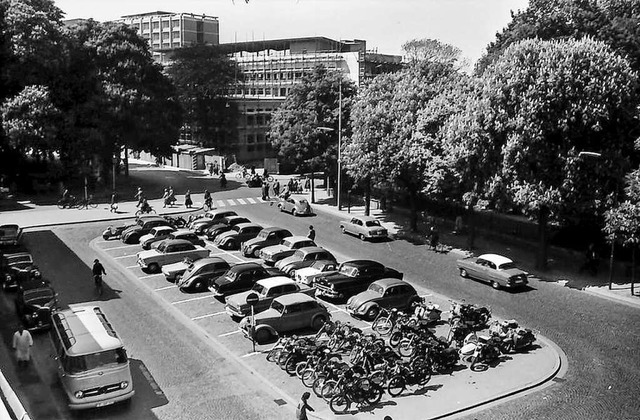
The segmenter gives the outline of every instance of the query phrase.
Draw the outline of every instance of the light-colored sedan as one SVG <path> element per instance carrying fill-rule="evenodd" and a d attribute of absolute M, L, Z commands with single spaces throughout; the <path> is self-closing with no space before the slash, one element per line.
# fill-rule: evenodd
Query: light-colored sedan
<path fill-rule="evenodd" d="M 306 199 L 302 198 L 296 198 L 290 197 L 282 200 L 278 203 L 278 207 L 281 211 L 290 213 L 295 216 L 302 215 L 309 215 L 313 214 L 312 209 L 309 203 Z"/>
<path fill-rule="evenodd" d="M 457 261 L 457 266 L 461 277 L 467 278 L 467 277 L 489 283 L 496 289 L 503 287 L 508 288 L 524 287 L 528 282 L 527 273 L 517 268 L 513 261 L 506 257 L 495 254 L 485 254 L 478 257 L 467 258 Z"/>
<path fill-rule="evenodd" d="M 297 282 L 306 284 L 311 286 L 314 282 L 317 277 L 321 275 L 333 273 L 337 272 L 339 264 L 335 261 L 331 260 L 320 260 L 314 262 L 311 266 L 303 268 L 296 270 L 295 275 L 295 279 Z"/>
<path fill-rule="evenodd" d="M 343 234 L 349 233 L 358 236 L 361 240 L 374 239 L 384 239 L 388 238 L 388 232 L 386 228 L 384 228 L 376 218 L 369 216 L 356 216 L 348 220 L 340 222 L 340 228 Z"/>

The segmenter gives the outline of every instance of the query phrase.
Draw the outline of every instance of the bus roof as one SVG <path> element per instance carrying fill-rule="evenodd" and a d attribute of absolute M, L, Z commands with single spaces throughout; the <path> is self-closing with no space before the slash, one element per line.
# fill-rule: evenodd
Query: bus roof
<path fill-rule="evenodd" d="M 121 341 L 101 310 L 98 306 L 80 306 L 57 312 L 53 314 L 53 322 L 56 329 L 59 333 L 66 350 L 67 355 L 72 356 L 76 356 L 95 353 L 119 348 L 123 346 Z"/>

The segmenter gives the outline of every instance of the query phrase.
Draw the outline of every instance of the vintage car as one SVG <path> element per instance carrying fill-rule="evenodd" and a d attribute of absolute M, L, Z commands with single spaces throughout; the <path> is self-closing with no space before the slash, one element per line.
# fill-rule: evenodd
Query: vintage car
<path fill-rule="evenodd" d="M 511 259 L 497 254 L 484 254 L 477 257 L 473 257 L 460 260 L 457 261 L 457 267 L 461 277 L 467 278 L 467 277 L 482 281 L 491 284 L 494 289 L 524 287 L 528 282 L 527 273 L 517 268 Z"/>
<path fill-rule="evenodd" d="M 193 221 L 190 225 L 190 229 L 199 235 L 204 235 L 207 229 L 214 225 L 219 223 L 224 217 L 233 216 L 237 216 L 237 212 L 230 210 L 212 210 L 205 213 L 204 212 L 204 216 Z"/>
<path fill-rule="evenodd" d="M 323 274 L 328 274 L 337 272 L 339 264 L 335 261 L 331 260 L 319 260 L 314 262 L 311 266 L 303 268 L 296 270 L 295 275 L 295 280 L 300 283 L 306 284 L 310 286 L 314 284 L 316 278 Z"/>
<path fill-rule="evenodd" d="M 138 243 L 141 237 L 149 233 L 154 228 L 160 226 L 170 226 L 170 224 L 167 220 L 160 216 L 152 216 L 138 219 L 136 224 L 124 230 L 121 235 L 121 240 L 126 244 L 133 244 Z"/>
<path fill-rule="evenodd" d="M 206 257 L 191 263 L 180 278 L 176 283 L 181 291 L 186 292 L 199 292 L 208 290 L 209 282 L 217 278 L 226 273 L 231 266 L 227 261 L 219 257 Z"/>
<path fill-rule="evenodd" d="M 318 260 L 335 260 L 335 257 L 327 250 L 323 248 L 315 246 L 298 249 L 290 256 L 280 260 L 275 263 L 275 267 L 279 269 L 289 276 L 293 277 L 297 269 L 308 267 Z"/>
<path fill-rule="evenodd" d="M 412 308 L 412 304 L 421 300 L 413 286 L 403 280 L 392 278 L 384 278 L 376 281 L 370 284 L 367 290 L 349 298 L 346 307 L 347 311 L 354 317 L 360 317 L 372 321 L 377 317 L 381 309 L 396 309 L 406 311 Z"/>
<path fill-rule="evenodd" d="M 316 279 L 314 283 L 317 289 L 316 295 L 336 299 L 342 299 L 350 297 L 367 289 L 370 284 L 375 281 L 384 278 L 393 278 L 402 279 L 403 274 L 393 269 L 386 267 L 378 262 L 370 260 L 354 260 L 341 263 L 336 273 L 320 275 Z"/>
<path fill-rule="evenodd" d="M 32 331 L 37 330 L 44 330 L 50 328 L 51 324 L 51 312 L 57 308 L 57 295 L 48 282 L 41 279 L 34 279 L 21 283 L 15 299 L 15 307 L 18 316 L 25 328 Z"/>
<path fill-rule="evenodd" d="M 185 257 L 182 261 L 162 266 L 161 270 L 166 280 L 173 283 L 177 283 L 184 273 L 192 263 L 202 258 L 189 257 Z"/>
<path fill-rule="evenodd" d="M 310 296 L 314 296 L 316 290 L 305 285 L 301 285 L 287 277 L 279 276 L 258 280 L 249 291 L 234 294 L 226 298 L 226 312 L 233 318 L 241 318 L 251 314 L 251 307 L 246 301 L 248 294 L 255 293 L 258 297 L 258 302 L 253 306 L 254 313 L 259 313 L 269 308 L 272 301 L 276 298 L 287 294 L 300 292 Z"/>
<path fill-rule="evenodd" d="M 216 296 L 224 296 L 248 290 L 252 288 L 256 281 L 266 278 L 285 275 L 281 271 L 273 268 L 266 268 L 256 263 L 248 262 L 234 265 L 223 275 L 209 282 L 209 289 Z"/>
<path fill-rule="evenodd" d="M 17 224 L 4 224 L 0 226 L 0 246 L 17 246 L 20 242 L 22 237 L 23 231 Z"/>
<path fill-rule="evenodd" d="M 239 249 L 241 243 L 245 241 L 250 240 L 256 237 L 262 229 L 262 226 L 254 223 L 241 223 L 234 226 L 229 231 L 219 234 L 215 239 L 213 243 L 219 248 L 223 249 L 232 250 Z"/>
<path fill-rule="evenodd" d="M 163 240 L 168 238 L 170 233 L 174 232 L 176 229 L 171 226 L 157 226 L 159 227 L 152 228 L 149 233 L 140 237 L 140 243 L 143 249 L 147 250 L 151 248 L 154 243 L 158 243 Z"/>
<path fill-rule="evenodd" d="M 288 198 L 280 200 L 277 205 L 281 212 L 286 212 L 290 213 L 294 216 L 303 215 L 309 215 L 313 214 L 312 209 L 308 201 L 304 198 L 300 198 L 288 197 Z"/>
<path fill-rule="evenodd" d="M 211 226 L 207 229 L 205 233 L 209 241 L 214 241 L 216 237 L 220 234 L 231 230 L 233 226 L 243 223 L 252 223 L 248 218 L 240 216 L 228 216 L 218 221 L 218 223 Z"/>
<path fill-rule="evenodd" d="M 273 265 L 278 261 L 294 254 L 297 249 L 312 246 L 317 246 L 313 240 L 303 236 L 292 236 L 284 239 L 279 245 L 275 245 L 263 248 L 258 252 L 258 256 L 267 264 Z"/>
<path fill-rule="evenodd" d="M 330 319 L 330 314 L 326 307 L 315 299 L 303 293 L 292 293 L 274 299 L 269 309 L 255 315 L 255 326 L 252 328 L 250 316 L 243 318 L 239 327 L 245 336 L 261 344 L 273 339 L 286 332 L 310 328 L 314 330 L 319 330 L 326 321 Z"/>
<path fill-rule="evenodd" d="M 198 259 L 208 257 L 210 253 L 210 250 L 197 246 L 186 240 L 176 239 L 174 240 L 165 240 L 155 249 L 143 251 L 137 253 L 137 261 L 139 266 L 144 270 L 154 273 L 159 273 L 163 265 L 175 263 L 181 261 L 187 257 L 197 260 Z"/>
<path fill-rule="evenodd" d="M 349 233 L 358 236 L 361 240 L 374 239 L 384 239 L 388 238 L 388 232 L 386 228 L 382 227 L 380 223 L 376 218 L 369 216 L 354 216 L 349 221 L 340 221 L 340 228 L 343 234 Z"/>
<path fill-rule="evenodd" d="M 261 249 L 270 246 L 280 244 L 284 238 L 291 237 L 292 233 L 287 229 L 276 227 L 269 227 L 261 230 L 255 238 L 242 243 L 241 247 L 242 255 L 246 257 L 257 257 L 257 252 Z"/>
<path fill-rule="evenodd" d="M 206 245 L 203 239 L 202 239 L 197 235 L 193 232 L 187 229 L 179 229 L 169 234 L 169 236 L 163 240 L 172 240 L 179 239 L 186 240 L 196 245 L 203 247 Z M 151 248 L 157 248 L 162 241 L 152 244 Z"/>
<path fill-rule="evenodd" d="M 16 290 L 21 282 L 28 280 L 34 277 L 39 277 L 40 273 L 32 258 L 31 254 L 27 252 L 15 252 L 17 253 L 5 254 L 0 258 L 0 282 L 2 282 L 2 289 L 6 291 L 11 290 Z"/>

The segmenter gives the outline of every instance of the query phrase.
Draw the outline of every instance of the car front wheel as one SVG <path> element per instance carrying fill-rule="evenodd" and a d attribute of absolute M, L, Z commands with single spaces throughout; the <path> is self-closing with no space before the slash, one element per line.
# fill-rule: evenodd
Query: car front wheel
<path fill-rule="evenodd" d="M 499 290 L 501 288 L 500 284 L 496 281 L 492 281 L 492 283 L 491 283 L 493 288 L 497 290 Z"/>
<path fill-rule="evenodd" d="M 365 235 L 364 234 L 360 234 L 359 236 L 360 240 L 365 241 L 366 239 Z"/>
<path fill-rule="evenodd" d="M 378 316 L 380 310 L 378 306 L 372 306 L 372 307 L 368 309 L 365 316 L 366 316 L 367 320 L 372 321 Z"/>

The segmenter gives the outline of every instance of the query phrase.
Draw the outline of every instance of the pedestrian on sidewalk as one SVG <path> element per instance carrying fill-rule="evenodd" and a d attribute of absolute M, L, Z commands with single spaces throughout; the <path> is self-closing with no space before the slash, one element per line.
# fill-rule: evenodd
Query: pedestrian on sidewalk
<path fill-rule="evenodd" d="M 316 411 L 308 404 L 308 400 L 311 394 L 308 392 L 304 392 L 298 405 L 296 409 L 296 420 L 308 420 L 307 411 L 312 411 L 310 412 Z"/>
<path fill-rule="evenodd" d="M 315 231 L 313 226 L 311 224 L 309 227 L 309 231 L 307 237 L 313 241 L 315 240 L 316 235 L 316 231 Z"/>
<path fill-rule="evenodd" d="M 429 245 L 432 250 L 436 251 L 439 241 L 439 233 L 435 225 L 432 225 L 429 231 L 428 238 Z"/>
<path fill-rule="evenodd" d="M 25 367 L 27 366 L 30 359 L 30 349 L 33 345 L 33 340 L 31 335 L 29 331 L 25 330 L 22 324 L 18 326 L 18 331 L 15 332 L 13 336 L 13 347 L 16 352 L 16 356 L 18 364 L 18 366 Z"/>
<path fill-rule="evenodd" d="M 269 200 L 269 185 L 265 178 L 264 180 L 263 178 L 262 189 L 262 200 L 265 201 Z"/>
<path fill-rule="evenodd" d="M 175 192 L 172 186 L 169 187 L 168 196 L 168 203 L 172 208 L 177 200 L 175 196 Z"/>
<path fill-rule="evenodd" d="M 135 193 L 134 198 L 138 200 L 138 204 L 135 206 L 138 207 L 143 203 L 144 196 L 143 191 L 141 187 L 138 187 L 136 194 Z"/>
<path fill-rule="evenodd" d="M 272 187 L 273 188 L 273 192 L 275 197 L 278 197 L 280 193 L 280 186 L 279 181 L 275 180 Z"/>
<path fill-rule="evenodd" d="M 190 189 L 188 189 L 185 194 L 185 207 L 187 208 L 191 208 L 193 203 L 191 198 L 191 194 Z"/>
<path fill-rule="evenodd" d="M 117 192 L 114 190 L 112 193 L 111 197 L 110 208 L 110 212 L 114 212 L 117 213 L 118 207 L 118 201 Z"/>
<path fill-rule="evenodd" d="M 310 186 L 310 178 L 308 177 L 306 177 L 304 184 L 304 190 L 306 191 L 310 191 L 311 187 Z"/>
<path fill-rule="evenodd" d="M 163 204 L 163 208 L 166 208 L 168 201 L 169 193 L 167 188 L 165 188 L 163 192 L 163 198 L 162 196 Z"/>
<path fill-rule="evenodd" d="M 209 173 L 212 178 L 213 176 L 214 170 L 213 163 L 209 162 L 208 167 Z"/>

